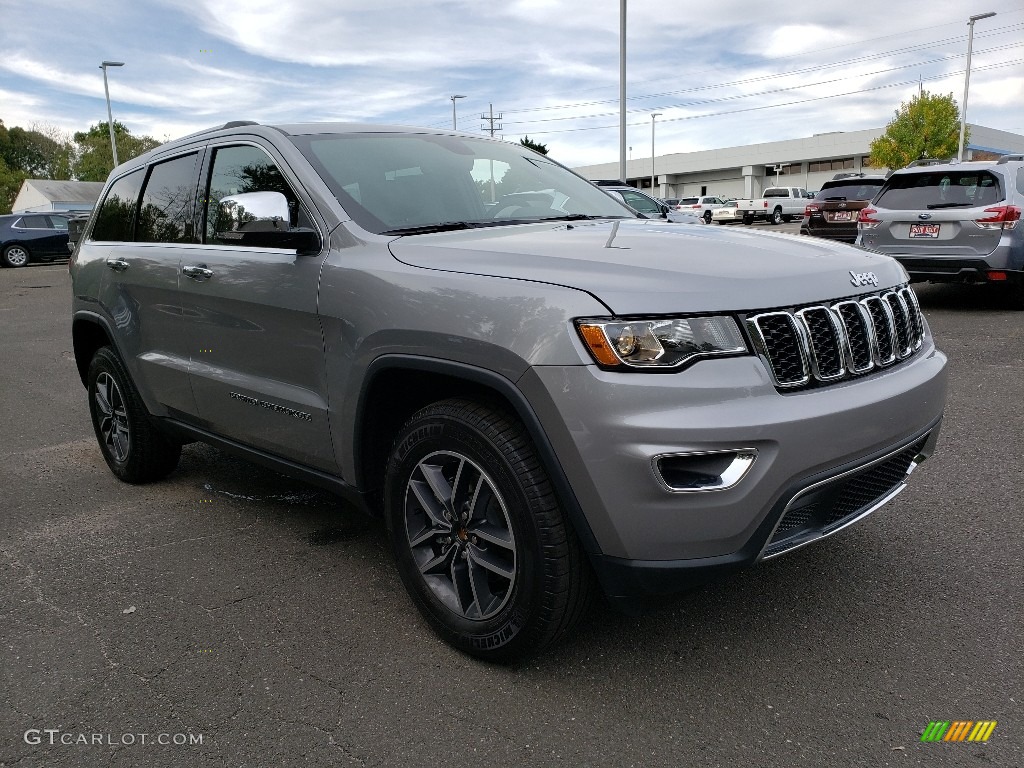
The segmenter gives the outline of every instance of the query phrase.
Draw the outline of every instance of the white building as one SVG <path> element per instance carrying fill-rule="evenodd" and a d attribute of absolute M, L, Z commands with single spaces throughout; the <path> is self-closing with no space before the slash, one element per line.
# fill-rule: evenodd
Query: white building
<path fill-rule="evenodd" d="M 676 198 L 704 195 L 747 198 L 758 197 L 765 187 L 775 185 L 800 187 L 813 191 L 840 171 L 864 172 L 883 175 L 888 169 L 866 168 L 871 142 L 885 132 L 884 127 L 858 131 L 817 134 L 810 137 L 719 149 L 661 155 L 655 158 L 655 197 Z M 1024 136 L 977 125 L 969 125 L 970 133 L 966 154 L 968 159 L 981 153 L 999 154 L 1024 152 Z M 627 183 L 650 190 L 651 157 L 633 159 L 627 162 Z M 573 169 L 588 179 L 617 179 L 620 174 L 618 161 Z"/>
<path fill-rule="evenodd" d="M 104 185 L 102 182 L 63 181 L 32 179 L 26 179 L 23 184 L 12 206 L 12 213 L 45 212 L 90 212 L 96 203 Z"/>

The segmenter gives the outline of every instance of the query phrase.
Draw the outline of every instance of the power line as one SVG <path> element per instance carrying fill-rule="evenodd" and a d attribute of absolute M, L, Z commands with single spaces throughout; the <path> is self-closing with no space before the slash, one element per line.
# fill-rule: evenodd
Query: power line
<path fill-rule="evenodd" d="M 902 47 L 819 65 L 726 82 L 697 86 L 681 89 L 629 97 L 627 101 L 638 101 L 652 98 L 741 85 L 800 74 L 804 74 L 904 53 L 914 52 L 923 48 L 931 48 L 946 43 L 961 42 L 966 39 L 966 34 L 942 40 Z M 617 103 L 617 98 L 539 107 L 504 110 L 510 114 L 540 111 L 547 111 Z M 976 34 L 976 38 L 993 36 L 1023 29 L 1024 23 L 1017 23 Z M 960 55 L 955 53 L 950 56 L 954 58 Z"/>
<path fill-rule="evenodd" d="M 785 107 L 898 87 L 918 84 L 919 80 L 909 80 L 841 93 L 803 99 L 777 104 L 763 105 L 719 112 L 662 119 L 662 123 L 685 121 Z M 529 131 L 536 135 L 543 135 L 594 130 L 603 130 L 620 127 L 616 125 L 592 126 L 576 128 L 541 131 Z M 972 67 L 972 71 L 984 71 L 997 69 L 1020 64 L 1024 64 L 1024 58 L 1002 63 L 978 67 Z M 922 80 L 937 80 L 953 75 L 964 74 L 962 71 L 926 77 Z M 635 127 L 648 124 L 644 121 L 631 123 L 628 126 Z"/>
<path fill-rule="evenodd" d="M 799 90 L 839 82 L 850 79 L 868 77 L 887 73 L 962 58 L 959 54 L 863 73 L 859 73 L 842 77 L 750 93 L 732 95 L 683 103 L 663 104 L 648 108 L 627 110 L 633 113 L 646 113 L 652 110 L 685 108 L 707 104 L 718 103 Z M 523 121 L 509 121 L 507 125 L 517 125 L 608 117 L 618 113 L 605 112 L 585 115 L 573 115 L 545 118 Z M 1014 43 L 978 51 L 978 55 L 1021 47 L 1024 43 Z"/>

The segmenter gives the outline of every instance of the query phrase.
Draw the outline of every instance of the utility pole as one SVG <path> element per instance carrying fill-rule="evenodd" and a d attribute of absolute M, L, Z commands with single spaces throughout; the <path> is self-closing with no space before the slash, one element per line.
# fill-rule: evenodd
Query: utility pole
<path fill-rule="evenodd" d="M 494 124 L 502 119 L 502 114 L 494 115 L 493 108 L 493 104 L 489 102 L 489 115 L 485 114 L 481 114 L 481 120 L 487 121 L 489 125 L 483 129 L 489 132 L 493 139 L 495 131 L 499 131 L 503 128 L 500 123 L 496 125 Z M 493 158 L 489 158 L 490 178 L 489 182 L 490 200 L 493 203 L 496 199 L 496 195 L 494 173 L 494 163 Z"/>
<path fill-rule="evenodd" d="M 495 122 L 502 120 L 503 115 L 500 112 L 496 117 L 493 111 L 493 104 L 489 104 L 489 114 L 481 114 L 480 119 L 489 123 L 489 126 L 482 126 L 482 129 L 489 132 L 491 137 L 493 138 L 496 131 L 500 131 L 503 126 L 499 123 L 496 127 Z"/>

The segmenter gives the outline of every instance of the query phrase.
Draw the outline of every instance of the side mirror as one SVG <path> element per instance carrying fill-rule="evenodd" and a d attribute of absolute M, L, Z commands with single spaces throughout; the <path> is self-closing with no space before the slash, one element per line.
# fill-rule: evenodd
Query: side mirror
<path fill-rule="evenodd" d="M 69 238 L 68 247 L 69 251 L 73 253 L 77 244 L 82 236 L 89 219 L 84 216 L 79 216 L 68 220 L 68 234 Z"/>
<path fill-rule="evenodd" d="M 670 208 L 667 204 L 661 204 L 660 209 L 661 217 L 667 219 L 669 214 Z"/>
<path fill-rule="evenodd" d="M 318 233 L 311 228 L 290 227 L 290 213 L 287 200 L 282 193 L 270 191 L 235 194 L 221 199 L 218 208 L 216 235 L 218 239 L 246 246 L 296 249 L 300 252 L 318 251 L 320 245 Z"/>

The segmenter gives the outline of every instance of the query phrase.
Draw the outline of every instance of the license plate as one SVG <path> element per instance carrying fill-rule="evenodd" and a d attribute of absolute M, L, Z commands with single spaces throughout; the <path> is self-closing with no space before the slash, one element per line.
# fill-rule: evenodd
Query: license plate
<path fill-rule="evenodd" d="M 938 238 L 940 229 L 940 224 L 910 224 L 909 238 Z"/>
<path fill-rule="evenodd" d="M 833 221 L 853 221 L 853 216 L 852 211 L 838 211 L 833 213 Z"/>

